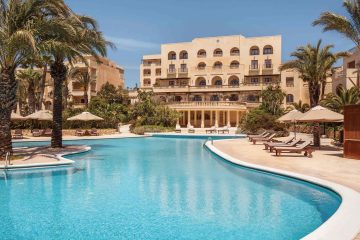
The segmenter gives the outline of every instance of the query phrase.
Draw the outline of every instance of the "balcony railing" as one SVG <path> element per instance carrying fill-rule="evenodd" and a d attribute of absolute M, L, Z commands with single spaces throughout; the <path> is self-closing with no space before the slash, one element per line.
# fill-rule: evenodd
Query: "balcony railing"
<path fill-rule="evenodd" d="M 272 70 L 273 68 L 273 64 L 264 64 L 263 67 L 264 70 Z"/>
<path fill-rule="evenodd" d="M 206 54 L 198 54 L 197 57 L 200 58 L 206 58 Z"/>
<path fill-rule="evenodd" d="M 230 55 L 233 56 L 239 56 L 240 54 L 240 52 L 231 52 Z"/>
<path fill-rule="evenodd" d="M 249 70 L 258 71 L 260 69 L 258 65 L 249 65 Z"/>
<path fill-rule="evenodd" d="M 246 106 L 246 103 L 242 102 L 232 101 L 190 101 L 186 102 L 175 102 L 167 103 L 168 105 L 186 107 L 192 107 L 196 106 L 200 107 L 204 107 L 229 106 Z"/>
<path fill-rule="evenodd" d="M 150 67 L 151 65 L 151 63 L 143 63 L 143 66 L 146 67 Z"/>
<path fill-rule="evenodd" d="M 147 76 L 151 76 L 151 73 L 145 73 L 142 75 Z"/>
<path fill-rule="evenodd" d="M 222 57 L 223 55 L 223 53 L 214 53 L 214 55 L 212 56 L 217 57 Z"/>
<path fill-rule="evenodd" d="M 170 74 L 176 74 L 176 69 L 174 68 L 169 68 L 168 70 L 167 68 L 167 73 Z"/>
<path fill-rule="evenodd" d="M 180 68 L 178 69 L 179 73 L 188 73 L 188 68 Z"/>

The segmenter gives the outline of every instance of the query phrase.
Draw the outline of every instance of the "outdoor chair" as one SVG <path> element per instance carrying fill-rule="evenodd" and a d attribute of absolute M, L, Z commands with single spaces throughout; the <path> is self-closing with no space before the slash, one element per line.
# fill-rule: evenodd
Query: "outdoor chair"
<path fill-rule="evenodd" d="M 254 143 L 252 144 L 256 144 L 258 142 L 269 142 L 275 137 L 276 133 L 271 134 L 270 136 L 266 137 L 252 138 L 252 140 L 250 140 Z"/>
<path fill-rule="evenodd" d="M 99 136 L 99 133 L 97 129 L 96 128 L 92 128 L 89 133 L 91 136 Z"/>
<path fill-rule="evenodd" d="M 175 133 L 181 133 L 181 128 L 179 124 L 176 125 Z"/>
<path fill-rule="evenodd" d="M 217 130 L 218 134 L 222 133 L 223 134 L 227 133 L 228 135 L 229 133 L 229 128 L 226 126 Z"/>
<path fill-rule="evenodd" d="M 49 129 L 49 128 L 44 131 L 44 136 L 48 136 L 48 137 L 52 135 L 52 129 Z"/>
<path fill-rule="evenodd" d="M 206 129 L 206 134 L 210 134 L 218 132 L 216 131 L 216 127 L 214 126 L 209 129 Z"/>
<path fill-rule="evenodd" d="M 32 134 L 33 137 L 40 137 L 42 135 L 42 131 L 38 129 L 33 129 Z"/>
<path fill-rule="evenodd" d="M 75 136 L 84 136 L 85 135 L 85 131 L 84 131 L 81 129 L 76 129 L 75 134 Z"/>
<path fill-rule="evenodd" d="M 289 144 L 294 142 L 294 137 L 290 137 L 286 139 L 287 140 L 276 142 L 266 142 L 264 143 L 265 149 L 266 150 L 270 149 L 270 151 L 272 147 L 279 146 L 287 146 Z"/>
<path fill-rule="evenodd" d="M 193 126 L 189 126 L 188 129 L 188 133 L 195 133 L 195 130 Z"/>
<path fill-rule="evenodd" d="M 270 132 L 266 132 L 260 135 L 248 135 L 249 141 L 251 142 L 254 138 L 258 138 L 267 137 L 271 135 L 271 133 Z"/>
<path fill-rule="evenodd" d="M 21 129 L 16 129 L 13 134 L 12 137 L 14 139 L 22 139 L 23 138 L 23 134 Z"/>
<path fill-rule="evenodd" d="M 274 147 L 274 148 L 276 155 L 276 156 L 280 156 L 282 152 L 295 153 L 297 153 L 301 154 L 304 150 L 304 156 L 306 156 L 310 158 L 312 157 L 312 153 L 314 152 L 314 149 L 310 147 L 310 146 L 312 142 L 309 140 L 306 141 L 299 145 L 294 147 Z"/>

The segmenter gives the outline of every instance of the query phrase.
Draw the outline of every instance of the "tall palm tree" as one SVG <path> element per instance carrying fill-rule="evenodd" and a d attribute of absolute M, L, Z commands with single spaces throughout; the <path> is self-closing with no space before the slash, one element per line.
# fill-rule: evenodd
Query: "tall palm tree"
<path fill-rule="evenodd" d="M 360 50 L 360 0 L 344 0 L 343 5 L 346 11 L 348 16 L 344 16 L 331 12 L 323 12 L 318 19 L 313 22 L 313 25 L 318 25 L 322 26 L 324 31 L 335 31 L 341 34 L 355 43 L 358 49 Z M 357 86 L 360 90 L 359 64 L 357 64 L 358 71 L 357 78 Z"/>
<path fill-rule="evenodd" d="M 84 98 L 86 109 L 88 106 L 89 101 L 88 92 L 89 88 L 91 85 L 91 84 L 95 82 L 94 78 L 93 80 L 88 70 L 86 69 L 84 70 L 83 68 L 75 67 L 76 68 L 72 68 L 70 72 L 70 78 L 74 80 L 80 85 L 83 90 L 84 94 Z"/>
<path fill-rule="evenodd" d="M 300 99 L 298 103 L 292 103 L 292 106 L 297 110 L 303 113 L 309 110 L 310 109 L 310 105 L 306 103 L 303 103 Z"/>
<path fill-rule="evenodd" d="M 68 70 L 65 64 L 66 59 L 70 64 L 74 59 L 86 62 L 83 56 L 87 54 L 91 55 L 98 59 L 99 59 L 99 55 L 105 56 L 107 51 L 107 46 L 113 46 L 105 40 L 102 33 L 98 31 L 97 22 L 93 19 L 86 16 L 79 16 L 73 13 L 66 17 L 57 19 L 58 23 L 63 25 L 63 28 L 59 31 L 53 32 L 47 44 L 44 44 L 43 51 L 47 54 L 52 56 L 53 60 L 50 66 L 50 74 L 54 81 L 53 116 L 53 128 L 51 140 L 51 146 L 54 148 L 58 148 L 62 147 L 62 112 L 63 108 L 62 103 L 63 95 L 62 97 L 63 84 L 66 79 Z"/>
<path fill-rule="evenodd" d="M 310 44 L 300 47 L 294 52 L 290 55 L 296 59 L 289 61 L 285 63 L 280 67 L 280 71 L 291 69 L 296 70 L 299 74 L 301 79 L 308 84 L 308 87 L 310 99 L 310 103 L 311 107 L 315 107 L 319 103 L 320 97 L 322 90 L 322 86 L 326 83 L 326 79 L 331 75 L 333 67 L 337 60 L 342 57 L 347 56 L 347 53 L 341 52 L 337 53 L 333 53 L 330 51 L 333 47 L 333 45 L 327 45 L 321 48 L 321 41 L 320 39 L 314 47 Z"/>
<path fill-rule="evenodd" d="M 344 109 L 344 106 L 349 105 L 356 104 L 359 102 L 360 98 L 359 96 L 360 92 L 357 87 L 353 87 L 347 90 L 347 89 L 341 86 L 337 89 L 336 94 L 329 94 L 325 99 L 321 101 L 321 104 L 325 107 L 332 109 L 334 111 L 342 113 Z"/>
<path fill-rule="evenodd" d="M 56 29 L 52 27 L 56 22 L 48 20 L 53 16 L 59 16 L 65 12 L 65 3 L 61 0 L 0 0 L 0 7 L 0 73 L 0 157 L 5 155 L 6 152 L 12 152 L 10 121 L 11 111 L 16 107 L 16 96 L 17 82 L 15 78 L 15 69 L 24 62 L 26 58 L 31 56 L 38 51 L 38 48 L 42 41 L 41 35 L 45 35 L 51 30 Z"/>
<path fill-rule="evenodd" d="M 27 95 L 29 108 L 29 113 L 34 113 L 36 109 L 37 110 L 36 106 L 39 99 L 39 93 L 42 76 L 42 74 L 35 70 L 30 68 L 24 70 L 20 70 L 17 75 L 18 79 L 23 82 L 27 87 L 28 97 Z"/>

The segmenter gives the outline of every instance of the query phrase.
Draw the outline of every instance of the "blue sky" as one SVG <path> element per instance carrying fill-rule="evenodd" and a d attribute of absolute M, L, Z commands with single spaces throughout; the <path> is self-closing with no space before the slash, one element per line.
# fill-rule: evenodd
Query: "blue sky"
<path fill-rule="evenodd" d="M 139 81 L 139 66 L 142 55 L 160 53 L 160 44 L 176 42 L 189 41 L 197 37 L 202 37 L 240 34 L 249 37 L 281 34 L 283 39 L 283 61 L 289 59 L 289 55 L 296 47 L 309 43 L 315 43 L 321 38 L 325 44 L 334 44 L 336 51 L 347 50 L 353 47 L 353 43 L 336 33 L 323 33 L 320 27 L 312 27 L 311 23 L 324 11 L 330 11 L 345 14 L 341 0 L 226 0 L 220 1 L 214 0 L 104 0 L 65 0 L 75 12 L 92 16 L 98 20 L 101 29 L 107 38 L 116 44 L 117 50 L 109 52 L 108 57 L 124 67 L 126 72 L 126 86 L 134 87 Z"/>

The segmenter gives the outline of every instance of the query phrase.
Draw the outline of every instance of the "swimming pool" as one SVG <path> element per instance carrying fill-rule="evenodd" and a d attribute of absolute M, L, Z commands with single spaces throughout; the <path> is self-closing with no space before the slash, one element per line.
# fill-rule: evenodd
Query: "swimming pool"
<path fill-rule="evenodd" d="M 298 239 L 308 234 L 317 228 L 335 212 L 341 203 L 340 197 L 330 190 L 305 182 L 245 168 L 231 164 L 215 156 L 202 147 L 204 139 L 166 138 L 150 138 L 90 140 L 67 142 L 67 144 L 86 144 L 92 146 L 92 151 L 67 157 L 76 161 L 75 166 L 56 170 L 39 170 L 14 172 L 9 174 L 6 181 L 2 175 L 0 182 L 1 195 L 0 228 L 2 239 L 248 239 Z M 39 145 L 44 143 L 22 143 L 21 145 Z"/>

